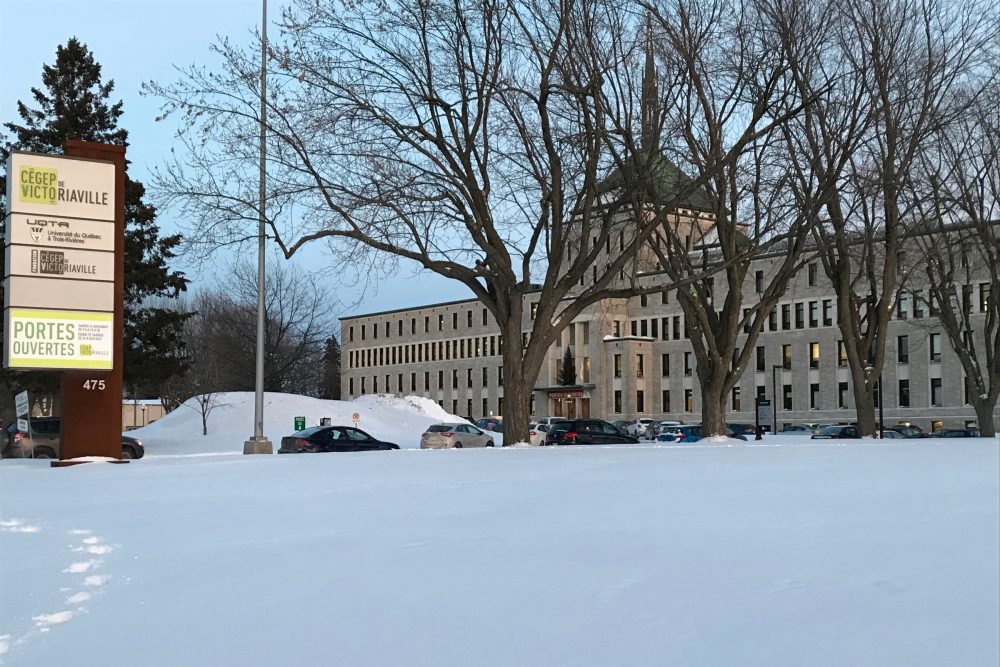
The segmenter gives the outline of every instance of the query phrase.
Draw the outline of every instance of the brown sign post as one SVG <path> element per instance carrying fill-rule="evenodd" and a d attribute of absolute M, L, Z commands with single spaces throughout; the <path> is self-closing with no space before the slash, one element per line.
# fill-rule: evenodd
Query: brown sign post
<path fill-rule="evenodd" d="M 109 371 L 65 371 L 62 376 L 61 389 L 62 407 L 61 460 L 87 456 L 121 458 L 123 376 L 124 282 L 124 252 L 125 146 L 68 140 L 65 145 L 65 155 L 75 157 L 113 162 L 115 168 L 114 318 L 113 368 Z"/>

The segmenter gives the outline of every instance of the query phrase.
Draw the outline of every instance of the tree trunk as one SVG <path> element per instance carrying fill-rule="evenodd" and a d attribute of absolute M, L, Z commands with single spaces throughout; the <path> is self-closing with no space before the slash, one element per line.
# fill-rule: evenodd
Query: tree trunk
<path fill-rule="evenodd" d="M 993 415 L 997 400 L 997 396 L 989 396 L 984 399 L 977 396 L 972 399 L 977 418 L 977 423 L 981 437 L 996 437 L 996 430 Z"/>
<path fill-rule="evenodd" d="M 521 314 L 521 296 L 510 303 L 511 314 L 501 325 L 503 337 L 504 407 L 503 421 L 504 425 L 503 445 L 507 446 L 522 442 L 530 442 L 529 431 L 531 400 L 534 384 L 538 376 L 545 350 L 539 355 L 535 350 L 537 343 L 533 342 L 529 344 L 529 348 L 522 347 Z M 537 362 L 531 360 L 538 356 Z"/>
<path fill-rule="evenodd" d="M 864 371 L 852 372 L 852 380 L 856 405 L 857 427 L 860 436 L 874 436 L 876 432 L 876 408 L 874 404 L 874 384 L 870 385 L 866 382 Z M 885 400 L 880 395 L 880 400 Z"/>
<path fill-rule="evenodd" d="M 726 420 L 726 392 L 725 383 L 721 378 L 717 379 L 713 377 L 702 381 L 701 385 L 702 397 L 702 437 L 708 437 L 726 434 L 725 424 Z"/>

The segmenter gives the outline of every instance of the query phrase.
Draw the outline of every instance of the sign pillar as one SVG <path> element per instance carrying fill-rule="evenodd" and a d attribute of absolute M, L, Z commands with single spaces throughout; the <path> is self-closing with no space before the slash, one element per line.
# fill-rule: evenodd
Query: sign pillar
<path fill-rule="evenodd" d="M 122 411 L 123 384 L 124 264 L 125 221 L 124 216 L 125 186 L 125 146 L 68 140 L 65 145 L 65 155 L 75 157 L 113 162 L 115 169 L 114 208 L 114 299 L 112 369 L 103 371 L 72 370 L 63 372 L 61 387 L 62 409 L 61 460 L 85 456 L 121 457 Z"/>

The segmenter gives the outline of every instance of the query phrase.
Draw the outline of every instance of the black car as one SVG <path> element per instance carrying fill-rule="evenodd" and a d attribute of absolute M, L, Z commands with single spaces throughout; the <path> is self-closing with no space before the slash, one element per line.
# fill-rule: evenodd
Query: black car
<path fill-rule="evenodd" d="M 857 439 L 861 437 L 856 426 L 850 425 L 834 425 L 824 427 L 815 434 L 811 436 L 814 439 Z"/>
<path fill-rule="evenodd" d="M 934 431 L 930 437 L 939 438 L 977 438 L 981 436 L 980 432 L 975 429 L 941 429 L 943 430 Z"/>
<path fill-rule="evenodd" d="M 910 439 L 915 438 L 924 438 L 929 437 L 920 427 L 913 425 L 895 425 L 897 426 L 885 427 L 886 431 L 890 430 L 900 434 L 904 438 Z"/>
<path fill-rule="evenodd" d="M 474 424 L 478 429 L 499 433 L 503 433 L 503 422 L 499 419 L 491 417 L 478 419 Z"/>
<path fill-rule="evenodd" d="M 60 458 L 61 429 L 61 417 L 33 417 L 29 423 L 30 433 L 18 430 L 16 422 L 12 422 L 6 426 L 0 454 L 0 458 L 21 458 L 54 459 Z M 144 447 L 141 441 L 133 437 L 121 435 L 121 459 L 138 459 L 144 457 Z"/>
<path fill-rule="evenodd" d="M 579 419 L 556 422 L 551 425 L 545 441 L 545 445 L 612 444 L 635 444 L 639 442 L 638 438 L 625 434 L 613 425 L 603 420 L 591 419 Z"/>
<path fill-rule="evenodd" d="M 350 452 L 400 449 L 397 444 L 377 440 L 367 433 L 357 428 L 344 426 L 318 426 L 304 429 L 281 439 L 281 445 L 277 453 L 282 454 L 295 453 Z"/>

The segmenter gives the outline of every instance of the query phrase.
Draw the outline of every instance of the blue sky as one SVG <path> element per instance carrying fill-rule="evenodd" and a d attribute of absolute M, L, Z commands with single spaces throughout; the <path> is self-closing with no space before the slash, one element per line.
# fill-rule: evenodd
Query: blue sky
<path fill-rule="evenodd" d="M 0 0 L 0 122 L 17 121 L 16 101 L 30 102 L 30 87 L 40 87 L 42 65 L 54 63 L 56 47 L 75 35 L 89 47 L 102 67 L 102 78 L 115 80 L 114 99 L 124 100 L 124 112 L 120 124 L 130 132 L 130 174 L 148 183 L 151 168 L 160 163 L 173 145 L 174 124 L 155 122 L 159 100 L 140 96 L 139 89 L 144 80 L 168 81 L 174 78 L 174 65 L 211 64 L 210 46 L 219 35 L 245 41 L 261 20 L 260 0 Z M 404 266 L 394 278 L 369 287 L 361 294 L 355 285 L 329 287 L 343 305 L 337 315 L 357 314 L 471 297 L 467 289 L 451 280 L 418 273 Z M 210 269 L 182 262 L 178 267 L 187 271 L 196 285 L 214 283 L 221 277 Z M 296 262 L 310 271 L 329 268 L 319 247 Z M 176 230 L 176 223 L 167 212 L 160 215 L 161 226 L 167 231 Z M 273 0 L 267 4 L 270 18 L 277 18 L 281 3 Z M 233 258 L 222 256 L 217 264 L 224 265 Z"/>

